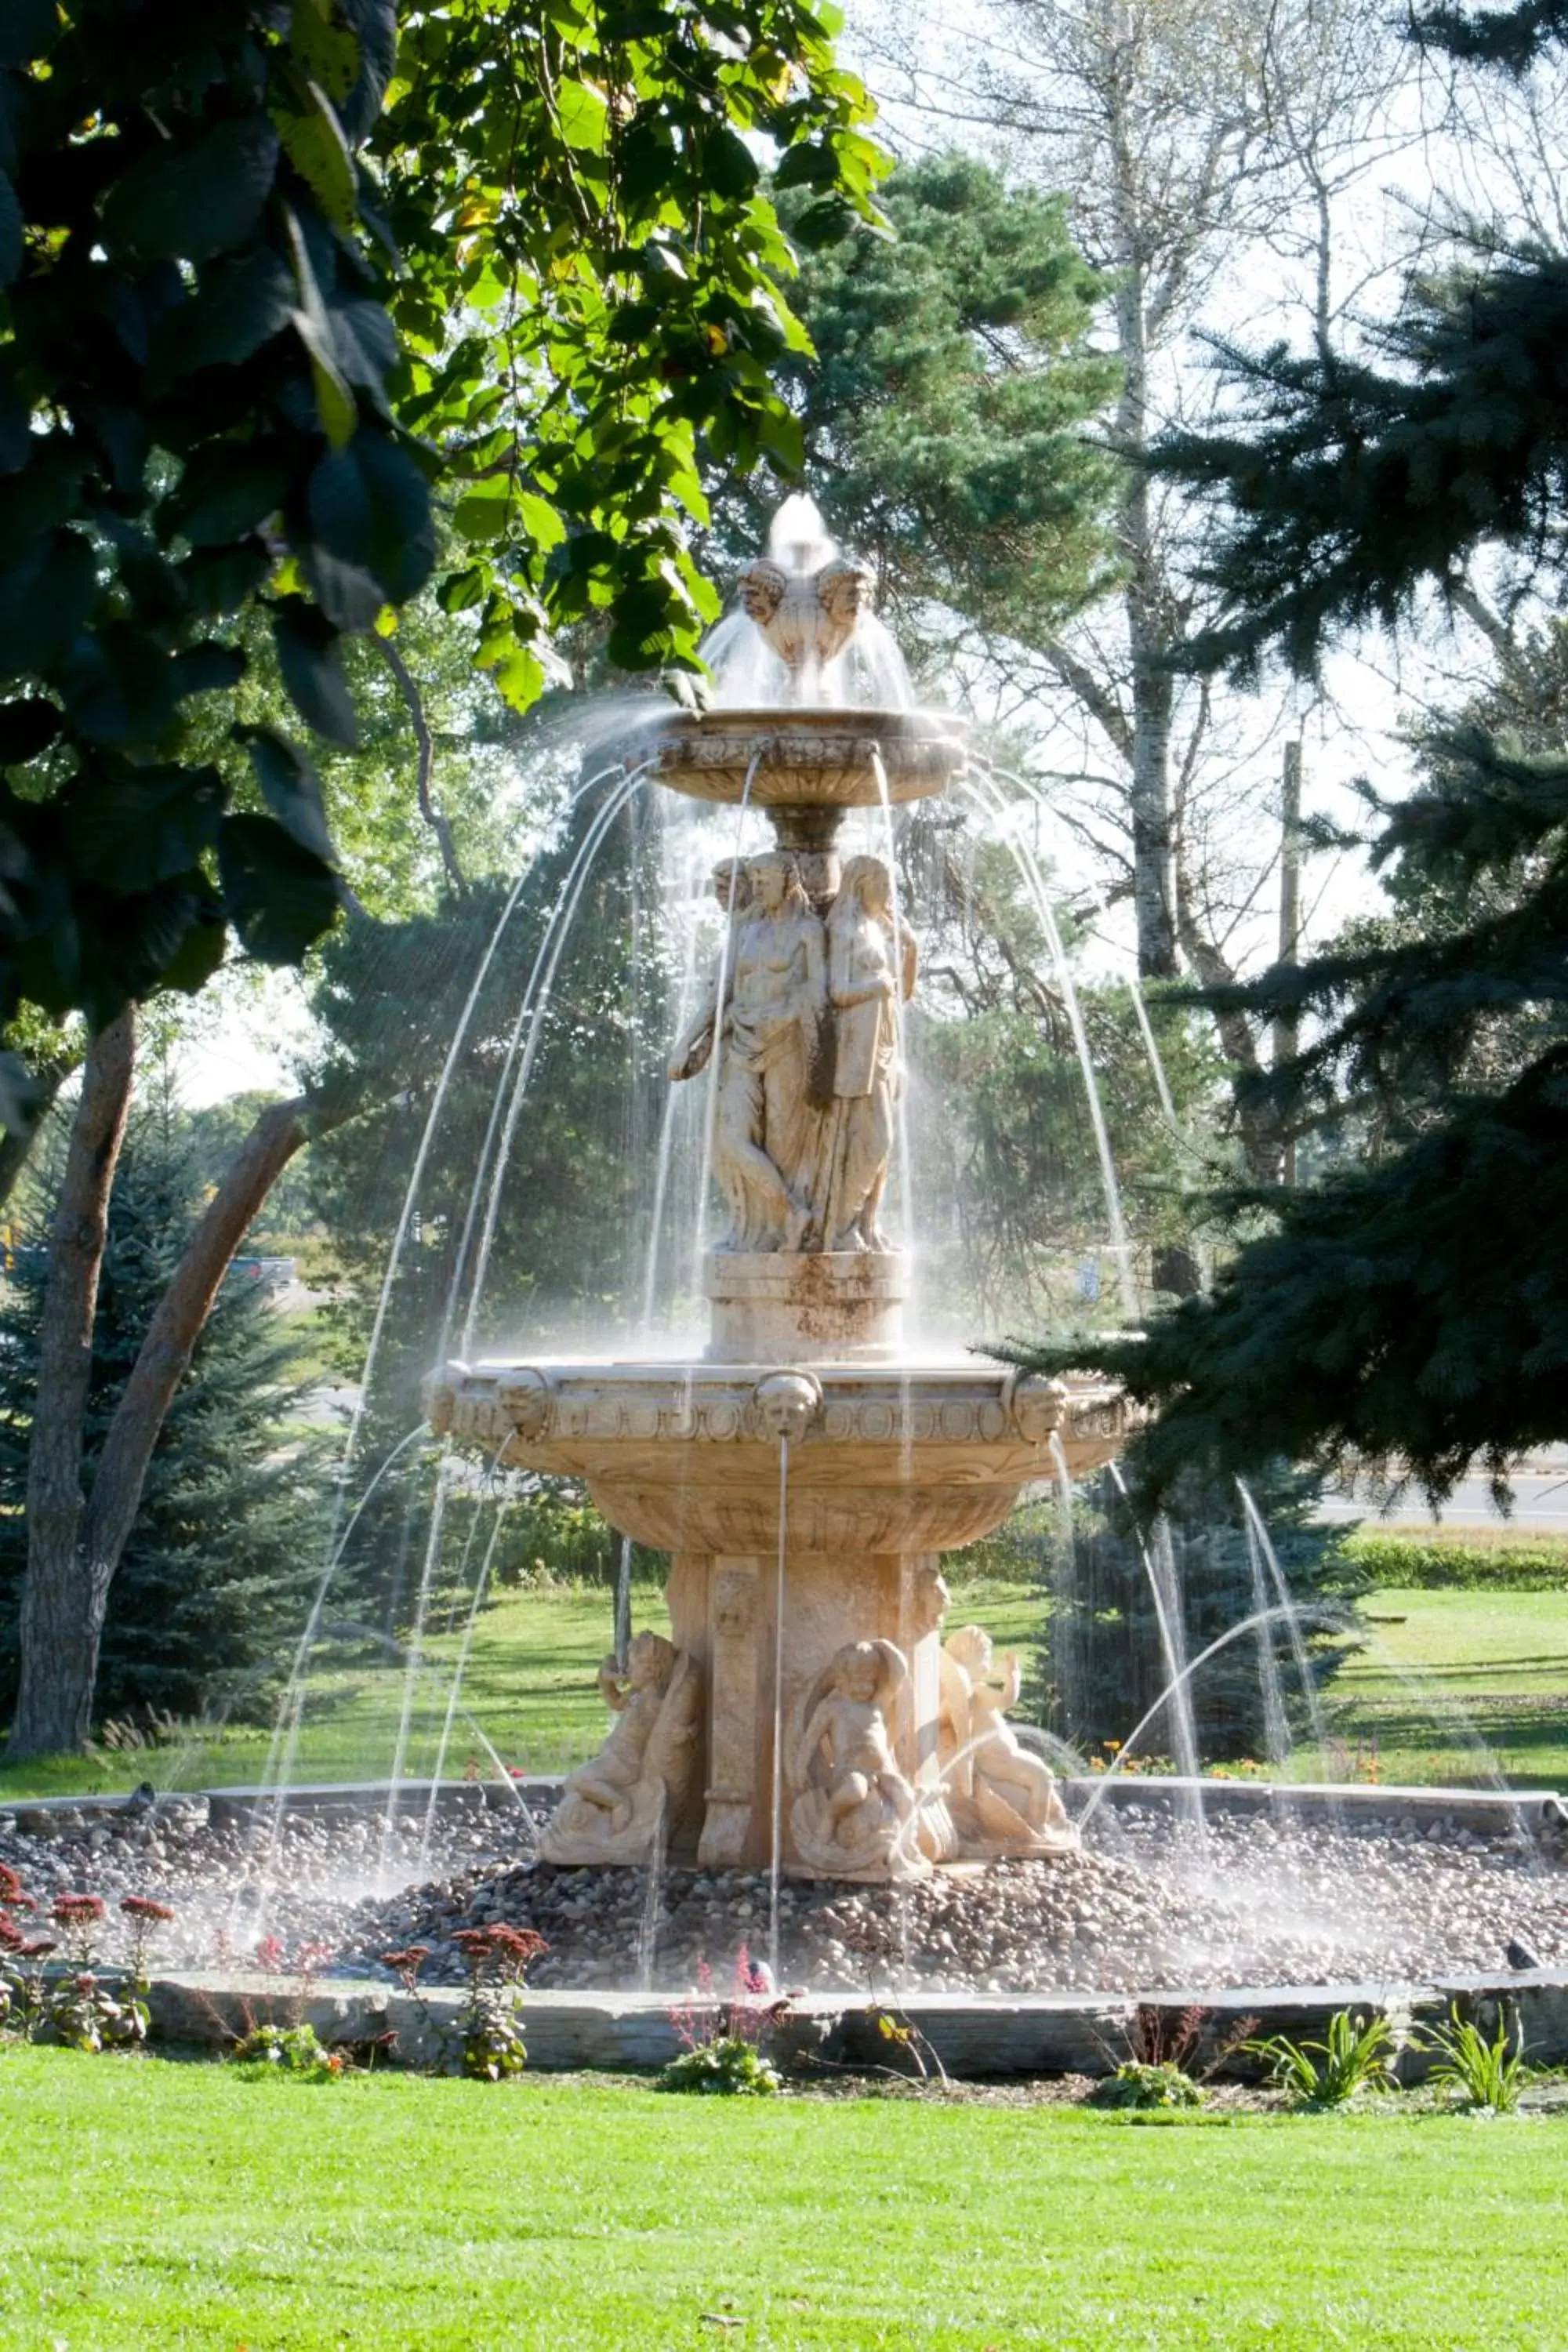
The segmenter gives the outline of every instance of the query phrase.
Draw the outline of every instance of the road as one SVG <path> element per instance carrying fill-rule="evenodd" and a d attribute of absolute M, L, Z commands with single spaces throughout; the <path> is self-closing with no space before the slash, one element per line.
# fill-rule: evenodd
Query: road
<path fill-rule="evenodd" d="M 1461 1527 L 1507 1527 L 1520 1533 L 1568 1534 L 1568 1448 L 1542 1448 L 1512 1476 L 1513 1507 L 1506 1522 L 1492 1502 L 1486 1476 L 1471 1475 L 1461 1481 L 1440 1514 L 1442 1524 Z M 1431 1526 L 1435 1516 L 1419 1488 L 1412 1488 L 1386 1516 L 1365 1495 L 1326 1497 L 1318 1517 L 1334 1522 L 1359 1517 L 1370 1526 Z"/>

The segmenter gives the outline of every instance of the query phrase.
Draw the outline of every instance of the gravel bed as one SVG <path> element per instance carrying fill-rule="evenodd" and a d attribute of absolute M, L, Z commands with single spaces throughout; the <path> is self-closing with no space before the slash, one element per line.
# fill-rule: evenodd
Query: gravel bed
<path fill-rule="evenodd" d="M 1222 1817 L 1202 1836 L 1154 1806 L 1100 1815 L 1080 1854 L 995 1864 L 981 1873 L 943 1872 L 902 1890 L 786 1878 L 780 1893 L 780 1978 L 787 1987 L 816 1991 L 920 1990 L 1013 1995 L 1366 1981 L 1393 1983 L 1507 1967 L 1510 1944 L 1525 1946 L 1546 1967 L 1568 1967 L 1568 1870 L 1562 1852 L 1439 1822 L 1425 1832 L 1390 1817 L 1342 1828 Z M 531 1859 L 532 1826 L 521 1811 L 443 1820 L 435 1843 L 441 1877 L 418 1872 L 423 1820 L 284 1814 L 269 1859 L 268 1826 L 211 1823 L 202 1799 L 87 1815 L 20 1813 L 16 1827 L 0 1821 L 0 1860 L 16 1869 L 44 1916 L 57 1894 L 84 1890 L 103 1895 L 111 1914 L 124 1894 L 150 1895 L 176 1909 L 155 1950 L 163 1966 L 256 1966 L 257 1953 L 289 1965 L 308 1950 L 317 1973 L 382 1975 L 380 1953 L 416 1941 L 430 1946 L 427 1981 L 458 1981 L 457 1928 L 503 1921 L 539 1929 L 551 1947 L 529 1979 L 540 1989 L 689 1989 L 705 1963 L 721 1993 L 729 1989 L 738 1950 L 766 1957 L 770 1897 L 764 1874 L 668 1868 L 656 1890 L 641 1870 L 562 1869 Z"/>

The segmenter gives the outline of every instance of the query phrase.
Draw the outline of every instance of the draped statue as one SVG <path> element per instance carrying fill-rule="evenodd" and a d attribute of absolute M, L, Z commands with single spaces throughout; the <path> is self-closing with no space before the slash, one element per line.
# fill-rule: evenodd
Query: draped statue
<path fill-rule="evenodd" d="M 692 1077 L 717 1059 L 711 1171 L 731 1208 L 725 1250 L 748 1252 L 882 1251 L 889 1247 L 879 1223 L 903 1074 L 900 1007 L 912 993 L 919 956 L 913 933 L 893 920 L 891 880 L 883 861 L 865 855 L 849 858 L 825 925 L 811 908 L 794 858 L 781 852 L 716 866 L 710 885 L 729 928 L 705 1000 L 676 1048 L 669 1073 L 676 1081 Z"/>

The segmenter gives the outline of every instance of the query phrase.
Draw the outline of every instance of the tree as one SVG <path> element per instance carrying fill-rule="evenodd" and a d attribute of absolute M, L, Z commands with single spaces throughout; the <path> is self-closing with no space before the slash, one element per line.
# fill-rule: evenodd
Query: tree
<path fill-rule="evenodd" d="M 1318 1024 L 1308 1047 L 1267 1082 L 1279 1116 L 1332 1131 L 1363 1112 L 1380 1144 L 1364 1161 L 1331 1164 L 1315 1186 L 1272 1204 L 1243 1198 L 1233 1210 L 1273 1213 L 1204 1298 L 1154 1321 L 1142 1346 L 1093 1351 L 1163 1412 L 1146 1447 L 1156 1478 L 1198 1452 L 1237 1467 L 1275 1454 L 1336 1464 L 1370 1459 L 1415 1476 L 1438 1499 L 1479 1453 L 1503 1492 L 1509 1465 L 1568 1425 L 1568 751 L 1549 703 L 1532 741 L 1462 724 L 1428 738 L 1425 788 L 1381 815 L 1374 852 L 1399 908 L 1434 908 L 1441 919 L 1264 979 L 1240 995 L 1254 1014 L 1286 1013 Z M 1253 665 L 1270 642 L 1308 664 L 1336 631 L 1367 618 L 1401 619 L 1425 585 L 1451 593 L 1470 561 L 1495 545 L 1554 560 L 1563 507 L 1558 319 L 1568 255 L 1512 246 L 1502 227 L 1455 240 L 1441 273 L 1424 256 L 1378 357 L 1270 353 L 1244 364 L 1252 428 L 1168 447 L 1181 478 L 1223 488 L 1231 504 L 1213 565 L 1234 606 L 1208 655 Z M 1500 19 L 1429 21 L 1421 37 L 1513 60 L 1562 38 L 1552 14 L 1533 7 Z"/>
<path fill-rule="evenodd" d="M 388 0 L 18 2 L 0 34 L 0 466 L 8 482 L 0 546 L 1 1010 L 84 1011 L 91 1034 L 51 1244 L 28 1489 L 29 1559 L 13 1757 L 78 1743 L 85 1727 L 104 1609 L 161 1424 L 235 1248 L 279 1169 L 347 1103 L 301 1099 L 264 1112 L 196 1230 L 142 1345 L 86 1498 L 81 1488 L 88 1352 L 113 1174 L 131 1094 L 136 1003 L 158 987 L 199 988 L 222 961 L 231 924 L 248 955 L 296 961 L 333 919 L 342 897 L 314 764 L 269 714 L 234 721 L 255 773 L 245 803 L 229 764 L 188 756 L 191 720 L 247 678 L 247 625 L 263 612 L 292 712 L 330 747 L 358 740 L 344 645 L 388 628 L 437 566 L 437 503 L 468 551 L 438 591 L 448 614 L 472 613 L 475 657 L 520 709 L 541 692 L 548 627 L 604 612 L 613 656 L 628 668 L 691 664 L 712 604 L 686 546 L 706 463 L 795 457 L 797 441 L 768 371 L 799 333 L 775 281 L 793 263 L 743 132 L 773 142 L 781 180 L 817 190 L 797 234 L 827 236 L 870 211 L 880 159 L 861 131 L 868 104 L 800 0 L 632 14 L 585 3 L 540 17 L 518 0 L 458 11 Z M 25 1122 L 26 1072 L 13 1060 L 5 1125 Z"/>
<path fill-rule="evenodd" d="M 1107 586 L 1111 551 L 1107 524 L 1120 474 L 1089 430 L 1116 393 L 1117 370 L 1092 341 L 1102 286 L 1071 242 L 1065 199 L 1011 186 L 978 159 L 953 153 L 898 169 L 883 194 L 895 240 L 862 232 L 805 257 L 795 299 L 814 349 L 790 366 L 809 481 L 835 536 L 879 566 L 880 593 L 927 653 L 941 656 L 927 606 L 940 607 L 945 619 L 1038 641 Z M 754 492 L 745 530 L 754 541 L 761 499 Z"/>
<path fill-rule="evenodd" d="M 231 1283 L 221 1291 L 159 1436 L 105 1618 L 96 1691 L 98 1713 L 195 1712 L 255 1686 L 298 1617 L 323 1498 L 321 1465 L 309 1440 L 284 1429 L 300 1395 L 289 1338 L 257 1291 Z M 197 1212 L 198 1173 L 181 1119 L 157 1099 L 133 1111 L 109 1206 L 107 1243 L 93 1324 L 85 1417 L 85 1473 L 91 1481 L 139 1351 Z M 16 1618 L 27 1550 L 24 1507 L 48 1249 L 45 1227 L 26 1227 L 18 1236 L 0 1319 L 0 1609 L 12 1638 L 0 1639 L 5 1703 L 16 1696 Z"/>
<path fill-rule="evenodd" d="M 1258 1575 L 1244 1505 L 1234 1483 L 1189 1465 L 1167 1492 L 1163 1532 L 1106 1472 L 1099 1474 L 1077 1496 L 1070 1545 L 1058 1524 L 1026 1540 L 1052 1597 L 1037 1662 L 1043 1722 L 1083 1754 L 1105 1759 L 1160 1698 L 1172 1678 L 1153 1591 L 1157 1549 L 1167 1540 L 1186 1661 L 1275 1600 L 1272 1585 Z M 1346 1654 L 1327 1621 L 1343 1619 L 1365 1581 L 1342 1554 L 1342 1533 L 1312 1521 L 1317 1485 L 1275 1465 L 1261 1473 L 1253 1491 L 1295 1606 L 1315 1690 L 1326 1683 Z M 1287 1628 L 1278 1623 L 1232 1643 L 1189 1680 L 1194 1734 L 1203 1759 L 1275 1761 L 1260 1647 L 1271 1653 L 1291 1737 L 1310 1737 L 1310 1716 Z M 1141 1754 L 1177 1756 L 1171 1713 L 1161 1712 L 1143 1737 Z"/>
<path fill-rule="evenodd" d="M 275 725 L 246 733 L 262 804 L 238 805 L 230 776 L 182 752 L 187 705 L 232 694 L 247 667 L 236 618 L 265 609 L 294 714 L 330 745 L 356 738 L 342 648 L 419 590 L 437 562 L 433 490 L 468 551 L 441 589 L 446 609 L 477 615 L 477 657 L 521 708 L 542 689 L 547 628 L 603 608 L 624 667 L 691 662 L 712 602 L 689 561 L 682 516 L 703 511 L 702 464 L 796 456 L 798 442 L 768 372 L 798 332 L 775 282 L 792 263 L 744 133 L 775 142 L 781 178 L 817 191 L 799 233 L 829 236 L 870 205 L 879 159 L 859 129 L 868 107 L 802 0 L 629 14 L 586 1 L 542 18 L 519 0 L 455 11 L 409 1 L 15 0 L 0 35 L 0 464 L 8 485 L 0 553 L 0 737 L 7 897 L 0 935 L 0 1019 L 26 997 L 57 1014 L 79 1005 L 96 1028 L 157 983 L 198 987 L 221 960 L 230 922 L 249 953 L 291 961 L 331 923 L 339 898 L 312 763 Z"/>

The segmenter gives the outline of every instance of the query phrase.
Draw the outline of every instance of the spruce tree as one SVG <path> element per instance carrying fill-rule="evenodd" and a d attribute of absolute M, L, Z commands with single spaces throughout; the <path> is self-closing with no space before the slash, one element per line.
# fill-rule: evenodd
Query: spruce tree
<path fill-rule="evenodd" d="M 1422 788 L 1397 806 L 1375 801 L 1373 857 L 1390 890 L 1390 922 L 1306 963 L 1203 1001 L 1300 1022 L 1308 1049 L 1255 1086 L 1281 1122 L 1323 1145 L 1319 1181 L 1293 1193 L 1238 1192 L 1218 1204 L 1245 1239 L 1207 1297 L 1185 1301 L 1136 1342 L 1081 1345 L 1074 1356 L 1116 1374 L 1161 1413 L 1142 1451 L 1156 1490 L 1197 1454 L 1236 1470 L 1278 1456 L 1335 1467 L 1374 1462 L 1442 1496 L 1479 1454 L 1503 1494 L 1509 1469 L 1533 1446 L 1568 1434 L 1568 749 L 1560 695 L 1521 687 L 1521 660 L 1550 664 L 1550 636 L 1535 652 L 1510 646 L 1496 695 L 1424 738 Z M 1500 224 L 1456 236 L 1446 270 L 1413 269 L 1403 307 L 1371 358 L 1232 354 L 1250 411 L 1231 433 L 1167 445 L 1169 469 L 1229 501 L 1215 569 L 1235 614 L 1205 657 L 1249 666 L 1273 646 L 1303 668 L 1347 625 L 1407 618 L 1424 585 L 1468 598 L 1463 567 L 1487 548 L 1561 564 L 1568 485 L 1563 351 L 1568 347 L 1568 250 L 1515 237 Z M 1511 72 L 1568 42 L 1564 11 L 1535 5 L 1474 18 L 1448 10 L 1416 26 L 1418 38 Z"/>
<path fill-rule="evenodd" d="M 151 1464 L 136 1522 L 111 1588 L 93 1711 L 98 1718 L 157 1711 L 188 1716 L 216 1708 L 250 1717 L 265 1713 L 269 1669 L 286 1659 L 319 1559 L 324 1490 L 318 1440 L 288 1424 L 302 1396 L 292 1342 L 258 1289 L 231 1278 L 218 1297 L 170 1409 Z M 135 1110 L 117 1170 L 94 1327 L 85 1469 L 90 1478 L 110 1415 L 199 1208 L 198 1163 L 178 1114 L 158 1102 Z M 47 1262 L 44 1220 L 17 1228 L 0 1307 L 0 1700 L 9 1706 L 16 1677 L 16 1611 L 26 1558 L 24 1506 L 33 1379 Z"/>

